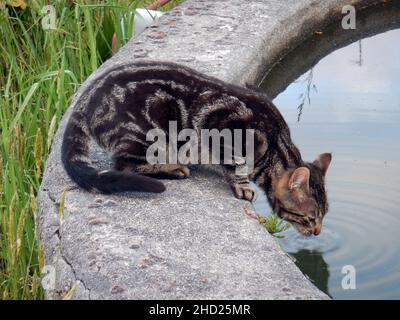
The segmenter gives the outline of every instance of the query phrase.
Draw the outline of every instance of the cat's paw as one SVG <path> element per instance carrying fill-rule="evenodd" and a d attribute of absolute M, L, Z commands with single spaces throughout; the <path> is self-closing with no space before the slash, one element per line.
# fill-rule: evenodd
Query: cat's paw
<path fill-rule="evenodd" d="M 247 184 L 241 185 L 243 184 L 236 184 L 231 187 L 236 198 L 246 200 L 252 202 L 256 200 L 257 196 L 257 194 L 254 188 L 250 187 L 251 186 Z"/>
<path fill-rule="evenodd" d="M 190 172 L 189 168 L 183 165 L 176 164 L 163 164 L 165 165 L 160 165 L 155 169 L 156 173 L 160 178 L 173 179 L 184 179 L 190 176 Z"/>
<path fill-rule="evenodd" d="M 183 165 L 175 164 L 155 164 L 153 165 L 147 164 L 143 165 L 140 165 L 135 168 L 135 172 L 146 175 L 156 178 L 161 179 L 182 179 L 186 178 L 190 176 L 190 172 L 189 168 Z"/>
<path fill-rule="evenodd" d="M 176 168 L 172 169 L 169 173 L 178 179 L 182 179 L 186 178 L 190 176 L 190 170 L 188 167 L 180 165 L 177 165 Z"/>

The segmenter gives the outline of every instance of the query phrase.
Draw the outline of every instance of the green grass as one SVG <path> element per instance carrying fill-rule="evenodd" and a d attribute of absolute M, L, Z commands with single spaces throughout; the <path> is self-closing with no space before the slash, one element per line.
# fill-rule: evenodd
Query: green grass
<path fill-rule="evenodd" d="M 124 40 L 121 36 L 120 18 L 125 15 L 125 24 L 132 25 L 133 20 L 126 13 L 153 1 L 119 1 L 115 0 L 101 1 L 52 1 L 57 13 L 55 30 L 43 30 L 41 22 L 43 15 L 41 11 L 48 1 L 29 1 L 29 6 L 25 9 L 1 6 L 4 1 L 0 0 L 0 52 L 1 56 L 0 63 L 0 299 L 41 299 L 43 294 L 40 284 L 41 268 L 45 263 L 43 256 L 43 244 L 36 242 L 34 229 L 37 210 L 35 198 L 40 184 L 45 163 L 50 150 L 52 138 L 59 122 L 79 85 L 102 63 L 112 55 L 111 44 L 112 35 L 116 33 L 118 48 L 128 41 L 131 35 L 128 31 Z M 175 0 L 164 9 L 170 8 L 183 0 Z"/>
<path fill-rule="evenodd" d="M 279 234 L 289 229 L 290 228 L 290 224 L 281 219 L 275 214 L 271 214 L 265 217 L 259 217 L 259 221 L 262 226 L 273 236 L 277 238 L 284 238 L 284 235 Z"/>
<path fill-rule="evenodd" d="M 262 216 L 259 214 L 246 208 L 245 207 L 245 212 L 249 217 L 254 219 L 258 221 L 271 235 L 277 238 L 283 238 L 286 236 L 279 234 L 289 229 L 291 225 L 280 218 L 274 213 L 269 214 L 271 215 L 266 216 Z"/>

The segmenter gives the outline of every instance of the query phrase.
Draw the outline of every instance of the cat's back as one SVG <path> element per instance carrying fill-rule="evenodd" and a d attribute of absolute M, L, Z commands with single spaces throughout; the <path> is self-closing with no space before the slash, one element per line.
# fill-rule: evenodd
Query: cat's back
<path fill-rule="evenodd" d="M 189 67 L 171 62 L 155 61 L 136 61 L 131 63 L 115 66 L 99 77 L 89 89 L 84 93 L 80 110 L 86 115 L 89 123 L 100 122 L 105 118 L 109 118 L 117 113 L 137 113 L 147 105 L 169 100 L 174 100 L 185 106 L 188 111 L 196 113 L 204 107 L 222 96 L 226 97 L 231 101 L 240 101 L 255 114 L 264 118 L 265 116 L 274 118 L 274 122 L 283 120 L 278 110 L 266 96 L 259 92 L 240 86 L 222 81 L 218 79 L 201 73 Z M 198 103 L 193 106 L 194 102 Z"/>

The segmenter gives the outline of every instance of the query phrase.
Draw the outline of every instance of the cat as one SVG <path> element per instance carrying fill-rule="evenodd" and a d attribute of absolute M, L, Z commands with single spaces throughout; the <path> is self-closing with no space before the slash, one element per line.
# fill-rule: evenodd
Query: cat
<path fill-rule="evenodd" d="M 304 235 L 318 235 L 321 231 L 322 221 L 329 208 L 325 188 L 325 176 L 332 159 L 330 152 L 321 154 L 312 162 L 304 162 L 298 149 L 292 142 L 288 125 L 275 105 L 261 92 L 231 84 L 202 74 L 188 67 L 167 62 L 141 61 L 115 67 L 85 89 L 76 104 L 66 127 L 62 145 L 62 162 L 67 173 L 79 186 L 87 190 L 96 189 L 104 193 L 127 191 L 164 192 L 165 186 L 156 178 L 179 179 L 190 176 L 190 169 L 184 164 L 149 164 L 146 160 L 146 151 L 150 143 L 146 138 L 146 132 L 157 127 L 168 132 L 168 122 L 175 120 L 179 131 L 185 128 L 204 129 L 254 129 L 254 169 L 246 176 L 235 174 L 235 164 L 220 166 L 235 196 L 240 199 L 255 201 L 256 193 L 249 181 L 254 181 L 265 193 L 269 203 L 278 216 L 290 222 Z M 89 143 L 92 138 L 103 148 L 113 155 L 114 168 L 100 172 L 93 166 L 89 157 Z"/>

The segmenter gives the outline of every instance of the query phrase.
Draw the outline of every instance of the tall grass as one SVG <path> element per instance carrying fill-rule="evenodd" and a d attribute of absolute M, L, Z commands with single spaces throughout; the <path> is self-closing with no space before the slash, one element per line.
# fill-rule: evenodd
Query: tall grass
<path fill-rule="evenodd" d="M 123 16 L 126 25 L 132 25 L 133 16 L 126 14 L 138 7 L 143 7 L 153 1 L 126 1 L 108 0 L 104 1 L 27 1 L 28 7 L 24 9 L 1 5 L 4 1 L 0 0 L 0 179 L 0 299 L 39 299 L 44 296 L 40 285 L 41 269 L 44 263 L 42 244 L 36 242 L 34 226 L 37 212 L 36 196 L 41 180 L 46 159 L 49 153 L 53 136 L 60 120 L 78 86 L 103 62 L 112 55 L 111 41 L 112 35 L 116 34 L 119 48 L 133 35 L 128 31 L 123 39 L 120 21 Z M 42 29 L 43 7 L 51 2 L 56 13 L 56 28 L 49 30 Z M 178 0 L 169 5 L 167 9 L 182 1 Z"/>

